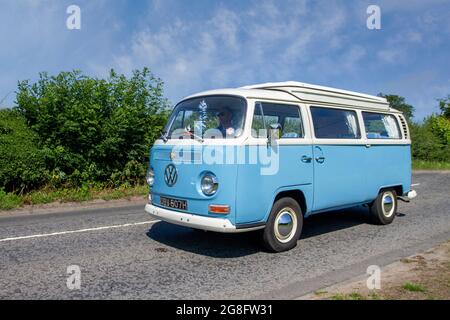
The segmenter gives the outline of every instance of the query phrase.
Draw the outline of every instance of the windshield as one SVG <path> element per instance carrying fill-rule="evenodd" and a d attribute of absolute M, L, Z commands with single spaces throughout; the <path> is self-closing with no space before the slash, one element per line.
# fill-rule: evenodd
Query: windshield
<path fill-rule="evenodd" d="M 191 99 L 182 102 L 176 106 L 171 116 L 167 127 L 165 137 L 168 139 L 208 139 L 237 138 L 242 134 L 246 109 L 246 102 L 243 98 L 228 96 L 209 96 Z"/>

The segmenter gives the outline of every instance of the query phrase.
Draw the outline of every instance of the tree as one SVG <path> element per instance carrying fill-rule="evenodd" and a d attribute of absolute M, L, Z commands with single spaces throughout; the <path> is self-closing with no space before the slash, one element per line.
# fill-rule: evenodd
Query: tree
<path fill-rule="evenodd" d="M 392 108 L 396 109 L 402 112 L 407 120 L 411 121 L 413 116 L 414 110 L 414 106 L 410 105 L 405 102 L 405 98 L 397 95 L 391 95 L 393 94 L 385 95 L 379 92 L 378 96 L 386 98 Z"/>
<path fill-rule="evenodd" d="M 41 73 L 39 80 L 35 83 L 24 81 L 19 82 L 17 97 L 17 110 L 26 118 L 28 125 L 39 135 L 41 148 L 47 148 L 47 167 L 61 178 L 61 182 L 73 185 L 97 181 L 119 184 L 125 181 L 132 183 L 143 181 L 147 165 L 149 149 L 162 130 L 167 118 L 168 103 L 163 94 L 163 83 L 146 68 L 141 71 L 134 71 L 130 79 L 111 70 L 108 79 L 93 78 L 83 75 L 80 71 L 62 72 L 55 76 L 50 76 L 46 73 Z"/>
<path fill-rule="evenodd" d="M 36 146 L 39 140 L 37 134 L 27 127 L 25 118 L 16 111 L 9 109 L 2 109 L 0 112 L 0 190 L 4 188 L 8 191 L 19 191 L 40 186 L 46 182 L 48 175 L 45 169 L 45 158 L 44 153 Z"/>
<path fill-rule="evenodd" d="M 450 96 L 449 94 L 446 98 L 438 99 L 439 103 L 439 107 L 441 111 L 443 116 L 448 119 L 450 119 Z"/>

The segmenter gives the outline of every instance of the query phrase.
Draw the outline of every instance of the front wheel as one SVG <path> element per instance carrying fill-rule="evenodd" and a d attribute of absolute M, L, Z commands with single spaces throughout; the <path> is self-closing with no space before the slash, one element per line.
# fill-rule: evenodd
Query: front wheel
<path fill-rule="evenodd" d="M 395 190 L 385 190 L 381 191 L 375 200 L 370 206 L 370 214 L 372 222 L 376 224 L 385 225 L 392 223 L 396 215 L 397 209 L 397 196 Z"/>
<path fill-rule="evenodd" d="M 293 198 L 286 197 L 276 201 L 273 206 L 263 233 L 263 243 L 268 250 L 275 252 L 280 252 L 289 250 L 295 247 L 302 231 L 303 223 L 303 216 L 299 204 Z"/>

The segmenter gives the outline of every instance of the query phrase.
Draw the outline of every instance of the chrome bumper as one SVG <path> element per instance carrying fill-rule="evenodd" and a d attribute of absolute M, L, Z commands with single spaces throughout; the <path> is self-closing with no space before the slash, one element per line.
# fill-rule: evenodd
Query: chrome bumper
<path fill-rule="evenodd" d="M 250 231 L 250 229 L 238 229 L 227 219 L 221 218 L 217 218 L 201 216 L 174 211 L 158 207 L 150 204 L 146 204 L 145 211 L 155 218 L 171 223 L 183 226 L 199 229 L 218 232 L 227 233 L 234 233 L 241 232 Z"/>

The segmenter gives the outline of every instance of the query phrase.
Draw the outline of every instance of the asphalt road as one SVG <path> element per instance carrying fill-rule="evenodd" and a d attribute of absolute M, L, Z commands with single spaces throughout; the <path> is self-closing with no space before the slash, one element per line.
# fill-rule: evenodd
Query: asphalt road
<path fill-rule="evenodd" d="M 285 253 L 275 254 L 264 252 L 255 233 L 232 235 L 196 232 L 189 229 L 151 220 L 144 211 L 142 205 L 134 206 L 31 215 L 5 215 L 0 218 L 0 299 L 181 299 L 294 298 L 328 285 L 365 273 L 367 267 L 374 264 L 382 266 L 403 257 L 429 248 L 450 238 L 450 173 L 415 173 L 413 183 L 421 183 L 416 188 L 419 196 L 411 203 L 400 203 L 399 214 L 392 225 L 377 226 L 367 223 L 367 209 L 362 207 L 314 216 L 306 220 L 303 234 L 295 249 Z M 69 290 L 66 284 L 68 276 L 67 267 L 71 265 L 78 265 L 81 271 L 80 289 Z"/>

